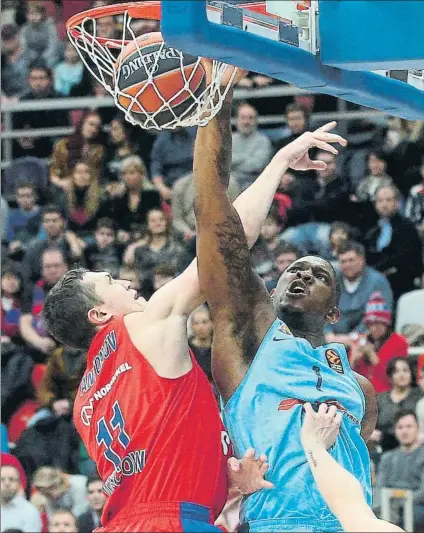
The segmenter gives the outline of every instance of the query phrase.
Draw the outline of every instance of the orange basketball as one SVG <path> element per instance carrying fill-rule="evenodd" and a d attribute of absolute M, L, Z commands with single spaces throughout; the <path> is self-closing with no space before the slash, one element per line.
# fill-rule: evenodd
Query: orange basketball
<path fill-rule="evenodd" d="M 118 98 L 119 103 L 135 117 L 139 116 L 143 120 L 154 115 L 154 120 L 160 127 L 174 119 L 174 114 L 179 117 L 185 115 L 190 107 L 195 101 L 194 96 L 199 97 L 206 88 L 206 73 L 203 64 L 198 62 L 198 58 L 181 52 L 164 44 L 160 31 L 140 36 L 134 41 L 125 46 L 115 64 L 115 83 L 119 89 Z M 169 102 L 168 106 L 164 106 L 164 101 Z"/>

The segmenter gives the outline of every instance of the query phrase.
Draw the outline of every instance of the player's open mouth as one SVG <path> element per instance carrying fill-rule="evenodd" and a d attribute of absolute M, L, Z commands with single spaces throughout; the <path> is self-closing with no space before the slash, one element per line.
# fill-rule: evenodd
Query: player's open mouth
<path fill-rule="evenodd" d="M 292 297 L 298 297 L 306 295 L 307 291 L 307 287 L 306 285 L 302 280 L 296 279 L 289 285 L 285 293 Z"/>

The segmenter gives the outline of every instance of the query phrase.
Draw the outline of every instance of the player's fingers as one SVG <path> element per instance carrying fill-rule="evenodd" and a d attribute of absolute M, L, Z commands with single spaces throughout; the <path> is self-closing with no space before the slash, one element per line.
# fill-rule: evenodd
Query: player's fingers
<path fill-rule="evenodd" d="M 251 448 L 247 449 L 244 455 L 244 458 L 248 459 L 256 457 L 255 456 L 255 454 L 256 452 L 254 448 Z"/>
<path fill-rule="evenodd" d="M 227 464 L 228 466 L 231 470 L 236 472 L 240 470 L 240 462 L 234 457 L 232 457 L 228 459 Z"/>
<path fill-rule="evenodd" d="M 269 464 L 267 463 L 263 463 L 265 464 L 262 464 L 259 470 L 260 475 L 264 476 L 269 469 Z"/>
<path fill-rule="evenodd" d="M 322 141 L 342 144 L 340 145 L 345 146 L 347 143 L 346 139 L 339 135 L 325 132 L 314 132 L 313 135 L 314 138 Z"/>
<path fill-rule="evenodd" d="M 261 454 L 258 459 L 260 462 L 265 463 L 267 460 L 267 456 L 265 454 Z"/>
<path fill-rule="evenodd" d="M 307 416 L 311 416 L 314 415 L 314 411 L 311 404 L 308 402 L 304 404 L 303 407 Z"/>
<path fill-rule="evenodd" d="M 338 412 L 335 417 L 335 422 L 338 427 L 340 427 L 342 421 L 343 415 L 343 413 L 339 412 Z"/>
<path fill-rule="evenodd" d="M 333 146 L 323 141 L 321 141 L 317 139 L 313 139 L 313 146 L 314 146 L 324 151 L 329 152 L 335 155 L 339 154 L 338 153 L 338 150 Z"/>
<path fill-rule="evenodd" d="M 261 485 L 263 489 L 272 489 L 274 488 L 274 484 L 266 480 L 262 480 Z"/>
<path fill-rule="evenodd" d="M 337 122 L 336 121 L 332 121 L 328 123 L 327 123 L 319 128 L 316 129 L 315 132 L 322 131 L 329 131 L 333 129 L 337 126 Z"/>
<path fill-rule="evenodd" d="M 318 414 L 319 416 L 323 416 L 327 413 L 328 407 L 326 403 L 321 403 L 318 410 Z"/>
<path fill-rule="evenodd" d="M 310 163 L 310 169 L 317 170 L 324 170 L 327 168 L 327 164 L 323 161 L 315 160 L 311 160 Z"/>
<path fill-rule="evenodd" d="M 327 416 L 330 420 L 334 420 L 335 417 L 337 413 L 337 408 L 335 405 L 331 405 L 328 410 L 327 412 Z"/>

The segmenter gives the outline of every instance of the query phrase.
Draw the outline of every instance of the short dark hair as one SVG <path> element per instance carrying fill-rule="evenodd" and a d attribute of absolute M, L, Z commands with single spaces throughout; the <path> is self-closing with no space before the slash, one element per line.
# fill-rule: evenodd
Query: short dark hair
<path fill-rule="evenodd" d="M 293 253 L 296 257 L 296 259 L 300 258 L 302 254 L 298 247 L 295 246 L 295 245 L 290 242 L 286 241 L 281 241 L 278 245 L 274 252 L 274 257 L 276 258 L 283 254 Z"/>
<path fill-rule="evenodd" d="M 96 227 L 96 231 L 100 229 L 109 229 L 115 232 L 116 231 L 116 227 L 115 223 L 111 218 L 107 217 L 101 217 L 97 222 Z"/>
<path fill-rule="evenodd" d="M 64 250 L 57 246 L 49 246 L 41 252 L 41 263 L 45 254 L 50 253 L 58 253 L 62 256 L 64 263 L 68 265 L 69 263 L 69 259 L 70 259 L 64 251 Z"/>
<path fill-rule="evenodd" d="M 371 155 L 373 155 L 378 159 L 386 163 L 387 163 L 386 155 L 383 150 L 378 149 L 374 149 L 369 152 L 367 159 L 369 159 Z"/>
<path fill-rule="evenodd" d="M 45 206 L 42 212 L 43 217 L 47 214 L 59 214 L 63 219 L 64 217 L 63 213 L 59 206 L 52 204 L 48 204 L 50 205 Z"/>
<path fill-rule="evenodd" d="M 418 418 L 416 412 L 412 409 L 402 409 L 395 414 L 394 418 L 394 422 L 393 426 L 396 426 L 399 421 L 404 417 L 408 416 L 412 416 L 415 420 L 418 425 Z"/>
<path fill-rule="evenodd" d="M 50 291 L 47 296 L 44 303 L 43 315 L 47 329 L 51 335 L 61 343 L 70 347 L 87 351 L 96 333 L 96 327 L 90 323 L 87 316 L 90 309 L 102 303 L 96 294 L 92 285 L 82 283 L 83 276 L 88 271 L 82 268 L 78 268 L 69 271 L 62 277 Z"/>
<path fill-rule="evenodd" d="M 98 482 L 102 482 L 102 480 L 98 473 L 96 472 L 94 472 L 87 477 L 86 485 L 87 489 L 91 483 Z"/>
<path fill-rule="evenodd" d="M 391 379 L 396 370 L 396 366 L 397 362 L 401 361 L 405 362 L 408 366 L 410 370 L 411 374 L 411 379 L 412 377 L 412 368 L 410 362 L 406 357 L 398 356 L 390 360 L 387 365 L 386 370 L 386 375 L 387 375 L 389 379 Z"/>
<path fill-rule="evenodd" d="M 302 112 L 306 120 L 308 120 L 310 115 L 308 109 L 304 106 L 297 103 L 291 103 L 286 106 L 285 113 L 286 115 L 293 112 Z"/>
<path fill-rule="evenodd" d="M 258 114 L 257 110 L 254 105 L 247 101 L 241 101 L 237 106 L 236 110 L 238 115 L 240 109 L 243 107 L 249 107 L 255 111 L 256 115 Z"/>
<path fill-rule="evenodd" d="M 361 256 L 364 257 L 366 256 L 366 253 L 364 245 L 356 241 L 348 241 L 348 242 L 344 244 L 338 253 L 338 257 L 339 256 L 352 251 Z"/>

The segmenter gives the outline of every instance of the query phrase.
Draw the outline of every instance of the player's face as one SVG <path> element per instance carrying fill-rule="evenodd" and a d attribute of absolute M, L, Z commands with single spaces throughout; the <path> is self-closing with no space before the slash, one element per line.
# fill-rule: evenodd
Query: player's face
<path fill-rule="evenodd" d="M 395 434 L 400 444 L 406 446 L 410 446 L 417 442 L 419 433 L 419 427 L 413 415 L 408 415 L 399 419 L 395 427 Z"/>
<path fill-rule="evenodd" d="M 53 516 L 49 523 L 49 531 L 52 533 L 68 533 L 74 532 L 74 533 L 78 531 L 77 525 L 75 519 L 71 513 L 65 512 L 63 513 L 58 513 Z"/>
<path fill-rule="evenodd" d="M 136 290 L 130 288 L 131 282 L 126 280 L 115 280 L 107 272 L 87 272 L 84 276 L 82 282 L 90 284 L 94 286 L 94 290 L 99 299 L 102 303 L 96 306 L 89 311 L 89 318 L 91 322 L 100 326 L 108 322 L 112 317 L 125 315 L 134 312 L 139 312 L 144 310 L 146 302 L 144 298 L 139 297 Z"/>
<path fill-rule="evenodd" d="M 338 317 L 338 312 L 335 306 L 335 301 L 336 282 L 334 278 L 334 274 L 328 262 L 318 257 L 306 256 L 293 262 L 280 277 L 274 296 L 274 303 L 278 316 L 283 319 L 285 311 L 299 311 L 307 314 L 324 317 L 331 321 L 337 321 Z"/>
<path fill-rule="evenodd" d="M 102 510 L 105 504 L 106 498 L 102 490 L 102 481 L 94 481 L 89 484 L 88 489 L 88 501 L 90 506 L 93 510 L 98 512 Z"/>

